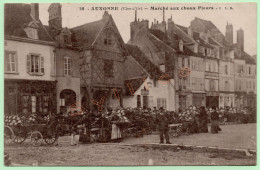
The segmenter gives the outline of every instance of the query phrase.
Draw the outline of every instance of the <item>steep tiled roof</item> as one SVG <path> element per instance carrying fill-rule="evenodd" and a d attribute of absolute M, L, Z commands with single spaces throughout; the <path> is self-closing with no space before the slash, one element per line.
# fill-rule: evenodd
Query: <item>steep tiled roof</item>
<path fill-rule="evenodd" d="M 196 39 L 197 43 L 198 41 L 200 45 L 204 47 L 211 48 L 213 48 L 210 44 L 206 42 L 202 39 L 200 38 L 200 34 L 197 32 L 193 32 L 193 37 L 195 41 Z"/>
<path fill-rule="evenodd" d="M 246 61 L 246 63 L 251 64 L 256 64 L 256 63 L 252 56 L 251 56 L 245 52 L 242 52 L 242 59 L 243 57 Z"/>
<path fill-rule="evenodd" d="M 203 25 L 207 28 L 205 29 L 212 31 L 210 30 L 215 29 L 219 31 L 217 32 L 220 32 L 221 33 L 218 28 L 210 21 L 206 20 L 196 17 L 194 18 L 196 19 L 203 23 Z"/>
<path fill-rule="evenodd" d="M 175 24 L 174 30 L 177 35 L 182 39 L 184 43 L 194 43 L 193 37 L 191 37 L 189 36 L 187 31 L 185 31 L 184 27 L 185 29 L 185 27 Z"/>
<path fill-rule="evenodd" d="M 188 28 L 187 27 L 176 24 L 176 26 L 177 26 L 184 32 L 188 34 Z"/>
<path fill-rule="evenodd" d="M 215 39 L 214 41 L 214 39 L 210 37 L 209 40 L 209 42 L 210 44 L 219 46 L 220 44 L 217 43 Z"/>
<path fill-rule="evenodd" d="M 173 48 L 170 47 L 167 43 L 167 41 L 163 41 L 158 38 L 152 34 L 151 35 L 150 33 L 149 38 L 157 48 L 159 51 L 166 52 L 173 52 L 173 53 L 175 52 Z"/>
<path fill-rule="evenodd" d="M 125 90 L 125 94 L 126 96 L 130 96 L 134 94 L 139 88 L 143 83 L 146 78 L 145 76 L 144 78 L 140 78 L 125 80 L 124 82 Z"/>
<path fill-rule="evenodd" d="M 223 40 L 223 42 L 217 42 L 220 43 L 223 45 L 225 45 L 229 44 L 222 32 L 210 21 L 199 18 L 196 17 L 195 19 L 199 20 L 202 24 L 203 22 L 203 24 L 206 28 L 206 32 L 207 30 L 212 31 L 213 29 L 216 30 L 217 30 L 218 34 L 219 32 Z"/>
<path fill-rule="evenodd" d="M 132 45 L 126 44 L 125 46 L 129 54 L 144 68 L 151 76 L 153 78 L 157 79 L 163 74 L 160 69 L 149 60 L 145 54 L 141 51 L 139 47 Z"/>
<path fill-rule="evenodd" d="M 163 31 L 155 29 L 149 29 L 149 32 L 155 36 L 162 41 L 165 42 L 167 41 L 167 37 L 165 33 Z"/>
<path fill-rule="evenodd" d="M 71 29 L 72 35 L 72 39 L 73 37 L 74 42 L 77 42 L 77 45 L 80 46 L 87 47 L 91 46 L 94 41 L 105 24 L 108 18 L 105 18 L 100 20 L 92 22 L 79 26 L 75 27 Z"/>
<path fill-rule="evenodd" d="M 5 26 L 4 33 L 5 35 L 14 36 L 25 38 L 29 38 L 24 30 L 24 29 L 30 22 L 34 21 L 30 14 L 31 10 L 31 6 L 28 4 L 19 4 L 14 3 L 10 4 L 5 4 L 5 13 L 4 11 L 5 17 L 5 21 L 4 28 Z M 48 41 L 53 41 L 52 39 L 45 28 L 41 22 L 41 21 L 38 20 L 34 22 L 38 25 L 38 36 L 39 40 Z"/>

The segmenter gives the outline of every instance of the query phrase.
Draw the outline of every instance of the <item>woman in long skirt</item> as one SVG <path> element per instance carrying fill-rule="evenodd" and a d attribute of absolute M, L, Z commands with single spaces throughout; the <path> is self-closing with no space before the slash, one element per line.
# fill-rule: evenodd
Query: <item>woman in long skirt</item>
<path fill-rule="evenodd" d="M 111 120 L 112 122 L 112 129 L 111 136 L 111 140 L 115 142 L 115 141 L 119 141 L 120 140 L 122 136 L 121 137 L 121 132 L 120 128 L 116 125 L 116 121 L 117 123 L 120 119 L 120 118 L 119 116 L 115 114 L 116 115 L 113 115 Z"/>

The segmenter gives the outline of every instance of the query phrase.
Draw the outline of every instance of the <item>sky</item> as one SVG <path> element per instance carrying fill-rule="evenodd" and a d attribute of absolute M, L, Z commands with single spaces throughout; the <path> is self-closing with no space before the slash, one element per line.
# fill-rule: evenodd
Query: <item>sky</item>
<path fill-rule="evenodd" d="M 257 47 L 257 39 L 256 34 L 257 24 L 256 20 L 257 16 L 256 9 L 256 3 L 170 3 L 143 3 L 137 4 L 109 3 L 111 4 L 86 3 L 82 4 L 78 3 L 62 3 L 62 26 L 70 28 L 101 19 L 104 12 L 104 10 L 91 10 L 92 7 L 118 7 L 118 10 L 108 10 L 109 14 L 111 14 L 125 43 L 130 39 L 130 23 L 134 21 L 135 13 L 135 9 L 138 8 L 137 12 L 137 16 L 140 20 L 145 19 L 149 19 L 149 26 L 156 19 L 160 23 L 163 19 L 163 10 L 152 10 L 151 7 L 168 7 L 165 11 L 165 18 L 166 20 L 172 16 L 173 21 L 177 24 L 185 26 L 189 26 L 191 21 L 196 17 L 203 19 L 212 21 L 224 35 L 227 23 L 232 23 L 233 27 L 234 39 L 233 41 L 236 42 L 236 31 L 241 28 L 244 30 L 245 51 L 251 55 L 255 55 Z M 39 3 L 40 18 L 44 25 L 48 25 L 48 7 L 51 5 L 47 3 Z M 80 7 L 84 7 L 84 10 L 80 10 Z M 200 9 L 197 8 L 201 5 Z"/>

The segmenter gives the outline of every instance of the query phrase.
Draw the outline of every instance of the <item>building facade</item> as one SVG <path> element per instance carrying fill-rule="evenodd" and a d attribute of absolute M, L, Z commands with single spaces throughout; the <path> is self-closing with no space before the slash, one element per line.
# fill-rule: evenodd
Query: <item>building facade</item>
<path fill-rule="evenodd" d="M 55 46 L 54 42 L 39 20 L 39 6 L 36 4 L 5 4 L 5 47 L 4 45 L 5 54 L 4 62 L 5 68 L 4 76 L 5 84 L 4 88 L 5 92 L 5 114 L 20 114 L 24 115 L 35 114 L 42 115 L 52 113 L 56 113 L 56 89 L 55 68 L 55 59 L 54 55 Z"/>
<path fill-rule="evenodd" d="M 174 81 L 166 74 L 150 61 L 140 49 L 136 46 L 130 45 L 126 45 L 129 55 L 126 60 L 125 63 L 124 77 L 125 81 L 124 106 L 125 107 L 130 107 L 134 108 L 138 107 L 147 108 L 153 108 L 158 109 L 162 107 L 167 110 L 171 111 L 175 111 L 175 98 L 173 97 L 175 93 L 174 85 Z"/>
<path fill-rule="evenodd" d="M 91 109 L 95 108 L 101 111 L 103 106 L 108 106 L 113 103 L 111 103 L 111 98 L 113 94 L 113 91 L 117 91 L 118 95 L 122 97 L 124 86 L 124 82 L 123 73 L 124 67 L 123 67 L 126 55 L 127 55 L 124 47 L 124 43 L 111 15 L 110 16 L 106 10 L 101 20 L 96 21 L 89 23 L 70 29 L 72 33 L 72 44 L 80 50 L 79 59 L 80 84 L 81 98 L 81 103 L 84 108 Z M 112 105 L 114 108 L 118 106 L 123 106 L 123 100 L 120 100 Z M 87 32 L 88 36 L 84 36 Z"/>
<path fill-rule="evenodd" d="M 49 26 L 45 25 L 45 28 L 52 37 L 56 44 L 55 49 L 55 72 L 57 83 L 57 112 L 63 112 L 63 113 L 76 110 L 80 111 L 81 109 L 80 81 L 79 62 L 79 56 L 80 52 L 78 47 L 72 45 L 72 34 L 70 30 L 66 27 L 62 27 L 62 5 L 58 3 L 54 3 L 49 6 L 48 10 L 49 14 Z"/>

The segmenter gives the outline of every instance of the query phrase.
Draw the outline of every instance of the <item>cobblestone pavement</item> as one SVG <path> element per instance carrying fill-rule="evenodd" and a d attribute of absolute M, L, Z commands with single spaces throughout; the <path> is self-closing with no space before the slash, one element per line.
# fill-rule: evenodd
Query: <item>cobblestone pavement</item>
<path fill-rule="evenodd" d="M 162 147 L 160 148 L 144 146 L 143 147 L 135 145 L 136 144 L 154 143 L 158 142 L 158 135 L 147 135 L 142 138 L 130 138 L 126 139 L 120 143 L 107 143 L 79 144 L 75 146 L 70 146 L 69 136 L 60 138 L 58 146 L 48 146 L 44 145 L 39 147 L 34 147 L 27 141 L 21 145 L 11 144 L 5 146 L 5 150 L 9 155 L 14 165 L 33 165 L 31 164 L 46 166 L 90 166 L 105 165 L 109 166 L 124 165 L 148 165 L 149 160 L 155 165 L 255 165 L 256 161 L 256 156 L 248 157 L 244 154 L 215 152 L 200 151 L 171 149 Z M 235 148 L 246 148 L 255 149 L 255 142 L 256 124 L 242 124 L 238 125 L 225 125 L 221 126 L 222 132 L 218 134 L 197 134 L 186 136 L 181 136 L 178 138 L 171 138 L 171 142 L 175 144 L 198 145 L 216 146 L 220 147 Z"/>
<path fill-rule="evenodd" d="M 14 165 L 24 165 L 29 166 L 33 165 L 46 166 L 103 166 L 133 165 L 148 165 L 149 160 L 154 165 L 256 165 L 256 156 L 248 157 L 242 154 L 212 152 L 194 152 L 190 150 L 184 150 L 160 148 L 133 146 L 126 146 L 122 144 L 112 143 L 107 144 L 94 144 L 70 146 L 71 145 L 48 146 L 34 147 L 30 145 L 25 145 L 20 146 L 16 145 L 6 147 L 5 150 L 10 156 L 11 160 Z"/>
<path fill-rule="evenodd" d="M 222 131 L 217 134 L 205 133 L 194 134 L 188 135 L 183 135 L 176 138 L 171 137 L 171 143 L 176 144 L 182 145 L 205 146 L 220 147 L 224 148 L 239 149 L 247 149 L 256 150 L 256 124 L 235 124 L 231 125 L 224 125 L 220 126 L 222 130 Z M 124 140 L 123 142 L 126 143 L 133 144 L 137 144 L 158 143 L 159 141 L 159 135 L 157 134 L 154 134 L 150 135 L 145 135 L 144 137 L 140 138 L 129 138 Z M 209 129 L 210 131 L 210 126 Z"/>

